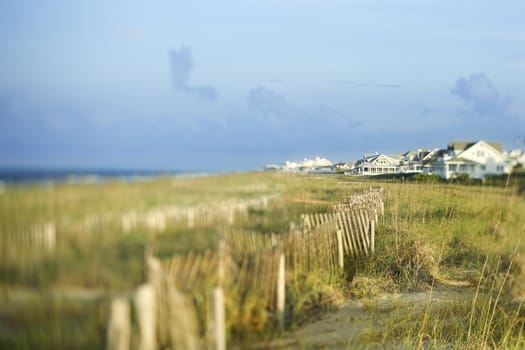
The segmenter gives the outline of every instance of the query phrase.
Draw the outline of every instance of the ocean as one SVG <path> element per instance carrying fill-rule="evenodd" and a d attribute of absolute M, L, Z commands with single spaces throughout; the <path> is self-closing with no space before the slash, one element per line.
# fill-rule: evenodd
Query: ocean
<path fill-rule="evenodd" d="M 0 183 L 7 184 L 27 184 L 31 183 L 42 184 L 59 182 L 85 184 L 86 183 L 99 183 L 111 180 L 115 180 L 131 182 L 148 181 L 154 178 L 162 176 L 201 176 L 204 174 L 196 174 L 191 172 L 167 170 L 120 170 L 98 169 L 0 169 Z"/>

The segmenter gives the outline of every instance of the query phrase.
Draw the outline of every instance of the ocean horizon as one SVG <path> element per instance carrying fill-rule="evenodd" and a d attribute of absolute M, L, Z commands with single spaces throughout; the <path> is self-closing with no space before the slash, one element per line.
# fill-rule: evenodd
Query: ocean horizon
<path fill-rule="evenodd" d="M 214 172 L 183 170 L 163 170 L 141 169 L 116 169 L 94 168 L 14 168 L 0 168 L 0 183 L 11 184 L 27 184 L 34 183 L 38 184 L 47 183 L 99 183 L 111 180 L 115 180 L 131 182 L 146 181 L 163 176 L 190 177 L 205 176 L 218 173 Z"/>

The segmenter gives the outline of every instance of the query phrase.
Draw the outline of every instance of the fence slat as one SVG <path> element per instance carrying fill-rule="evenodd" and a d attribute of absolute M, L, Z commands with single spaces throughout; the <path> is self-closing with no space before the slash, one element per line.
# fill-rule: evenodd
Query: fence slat
<path fill-rule="evenodd" d="M 277 284 L 277 313 L 279 322 L 279 326 L 282 331 L 284 329 L 285 313 L 284 315 L 285 307 L 285 283 L 286 279 L 285 272 L 285 256 L 281 253 L 279 257 L 279 262 Z"/>
<path fill-rule="evenodd" d="M 211 302 L 208 331 L 209 330 L 208 348 L 215 350 L 226 350 L 225 316 L 224 293 L 222 287 L 217 287 L 213 289 L 211 296 Z"/>
<path fill-rule="evenodd" d="M 134 302 L 136 313 L 139 332 L 139 337 L 138 350 L 156 350 L 156 311 L 155 290 L 151 284 L 144 284 L 139 287 L 135 293 Z"/>
<path fill-rule="evenodd" d="M 106 349 L 110 350 L 129 350 L 130 348 L 131 325 L 130 316 L 130 307 L 127 298 L 122 297 L 116 298 L 111 302 L 110 309 L 110 315 L 108 324 Z"/>

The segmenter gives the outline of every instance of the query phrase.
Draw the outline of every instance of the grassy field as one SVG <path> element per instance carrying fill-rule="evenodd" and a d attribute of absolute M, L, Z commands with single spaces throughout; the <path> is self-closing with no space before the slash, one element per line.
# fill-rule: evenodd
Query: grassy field
<path fill-rule="evenodd" d="M 525 298 L 525 250 L 520 242 L 525 226 L 525 198 L 518 187 L 406 182 L 374 182 L 342 176 L 315 176 L 269 173 L 249 173 L 192 178 L 162 178 L 148 182 L 126 182 L 112 181 L 95 184 L 70 184 L 7 186 L 0 193 L 0 348 L 104 348 L 108 301 L 113 296 L 127 293 L 144 280 L 144 249 L 149 246 L 161 260 L 188 251 L 215 249 L 221 232 L 231 227 L 242 230 L 277 234 L 287 232 L 292 222 L 298 224 L 302 213 L 328 212 L 331 204 L 344 201 L 344 197 L 376 185 L 384 188 L 385 215 L 381 218 L 376 231 L 376 254 L 368 259 L 347 264 L 347 274 L 329 283 L 316 273 L 306 276 L 304 283 L 287 292 L 288 307 L 294 317 L 287 324 L 292 329 L 347 298 L 362 299 L 390 293 L 405 293 L 460 288 L 466 299 L 461 303 L 436 307 L 393 308 L 387 315 L 370 304 L 369 313 L 376 315 L 378 332 L 366 331 L 350 342 L 366 348 L 370 344 L 403 344 L 410 348 L 452 346 L 456 348 L 522 348 L 524 315 L 520 304 Z M 148 220 L 161 210 L 178 214 L 164 225 L 150 225 Z M 125 229 L 123 221 L 130 214 L 144 218 L 143 222 Z M 197 216 L 191 220 L 185 216 L 187 212 L 222 213 L 206 220 Z M 54 233 L 51 242 L 35 239 L 50 224 Z M 276 335 L 269 330 L 264 337 Z"/>
<path fill-rule="evenodd" d="M 376 279 L 369 290 L 376 294 L 378 284 L 392 291 L 443 290 L 456 286 L 455 290 L 465 295 L 465 300 L 458 304 L 435 308 L 430 303 L 424 307 L 402 308 L 380 322 L 385 325 L 379 337 L 388 343 L 396 339 L 401 340 L 416 348 L 426 345 L 438 348 L 450 343 L 456 348 L 521 348 L 525 345 L 523 341 L 523 322 L 525 313 L 521 310 L 525 285 L 524 247 L 520 240 L 525 231 L 525 199 L 518 188 L 446 185 L 440 184 L 385 184 L 389 194 L 385 204 L 388 209 L 379 239 L 376 257 L 364 264 L 363 274 Z"/>

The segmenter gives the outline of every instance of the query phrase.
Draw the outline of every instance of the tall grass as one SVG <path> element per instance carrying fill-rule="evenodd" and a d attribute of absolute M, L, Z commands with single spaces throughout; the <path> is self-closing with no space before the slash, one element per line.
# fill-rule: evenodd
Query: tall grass
<path fill-rule="evenodd" d="M 50 185 L 7 186 L 0 196 L 0 289 L 4 298 L 0 300 L 0 323 L 9 333 L 1 333 L 0 343 L 8 347 L 32 348 L 44 344 L 34 333 L 41 329 L 62 334 L 69 310 L 82 301 L 74 298 L 71 302 L 50 315 L 51 323 L 31 315 L 48 304 L 45 294 L 50 293 L 60 299 L 79 289 L 93 297 L 86 302 L 106 303 L 105 298 L 110 295 L 128 293 L 144 279 L 143 253 L 146 247 L 150 246 L 159 258 L 168 258 L 177 253 L 215 249 L 218 237 L 227 226 L 264 233 L 277 233 L 288 232 L 291 222 L 299 222 L 301 214 L 328 210 L 335 194 L 342 196 L 359 190 L 360 186 L 351 185 L 342 190 L 335 179 L 326 179 L 304 176 L 252 173 L 185 179 L 164 178 L 142 183 L 107 182 L 96 184 L 75 185 L 62 183 Z M 191 228 L 184 222 L 173 221 L 160 230 L 152 230 L 140 225 L 125 231 L 121 223 L 121 217 L 130 211 L 144 213 L 161 208 L 220 208 L 272 195 L 280 195 L 279 199 L 269 201 L 266 206 L 247 207 L 246 215 L 238 215 L 231 224 L 227 217 L 210 222 L 199 217 Z M 302 294 L 295 294 L 293 287 L 289 291 L 289 300 L 296 300 L 297 304 L 290 304 L 294 315 L 310 314 L 320 306 L 331 302 L 322 296 L 327 294 L 323 275 L 314 273 L 297 277 L 296 289 Z M 85 330 L 91 340 L 87 347 L 98 348 L 104 336 L 105 319 L 87 318 L 85 323 L 75 323 L 78 332 Z M 39 244 L 26 242 L 34 237 L 35 228 L 47 223 L 54 223 L 56 243 L 51 251 L 45 252 Z M 24 302 L 16 303 L 28 289 L 36 300 L 26 307 Z M 11 305 L 18 305 L 19 318 L 33 321 L 26 323 L 20 323 L 11 311 Z M 49 337 L 49 348 L 61 344 L 60 337 Z M 99 330 L 94 337 L 93 329 Z"/>
<path fill-rule="evenodd" d="M 516 188 L 507 187 L 501 188 L 496 187 L 406 183 L 402 185 L 384 184 L 390 194 L 385 198 L 387 211 L 384 220 L 375 258 L 366 264 L 366 274 L 394 281 L 390 284 L 396 292 L 427 291 L 429 297 L 427 303 L 413 305 L 408 314 L 394 312 L 388 315 L 382 321 L 386 326 L 381 338 L 384 343 L 402 342 L 410 348 L 438 348 L 447 347 L 475 349 L 490 348 L 521 348 L 525 345 L 523 341 L 524 314 L 521 308 L 522 299 L 519 295 L 523 289 L 523 271 L 521 266 L 516 266 L 516 258 L 523 254 L 524 249 L 520 242 L 525 221 L 525 201 Z M 432 293 L 444 291 L 460 294 L 460 304 L 433 305 Z"/>
<path fill-rule="evenodd" d="M 519 187 L 463 186 L 458 184 L 397 182 L 374 183 L 343 176 L 315 176 L 269 173 L 252 173 L 181 179 L 165 178 L 143 183 L 110 182 L 85 185 L 58 184 L 42 186 L 7 186 L 0 194 L 0 290 L 3 296 L 0 300 L 0 347 L 29 348 L 44 344 L 51 348 L 64 341 L 70 316 L 82 314 L 84 305 L 96 305 L 86 314 L 85 323 L 70 323 L 82 336 L 78 348 L 99 348 L 103 341 L 106 316 L 102 310 L 107 296 L 127 292 L 141 282 L 144 276 L 143 251 L 149 245 L 158 257 L 166 259 L 177 253 L 215 249 L 218 235 L 229 225 L 241 230 L 280 234 L 289 231 L 291 222 L 298 223 L 302 213 L 328 212 L 333 204 L 348 195 L 376 185 L 384 186 L 385 214 L 376 227 L 376 254 L 369 259 L 346 264 L 350 277 L 357 271 L 357 277 L 350 286 L 343 276 L 333 276 L 328 282 L 322 270 L 296 274 L 287 292 L 288 326 L 292 328 L 330 308 L 346 294 L 356 297 L 392 292 L 403 293 L 426 292 L 428 297 L 422 304 L 398 303 L 387 312 L 373 313 L 379 331 L 362 334 L 361 346 L 377 342 L 384 344 L 404 344 L 409 348 L 521 348 L 525 346 L 523 338 L 524 313 L 521 306 L 525 293 L 525 248 L 518 242 L 524 233 L 525 215 L 525 199 Z M 251 206 L 231 224 L 225 220 L 212 223 L 198 222 L 191 228 L 183 222 L 172 222 L 163 229 L 154 232 L 140 225 L 125 233 L 119 218 L 131 211 L 142 213 L 165 207 L 188 208 L 252 200 L 274 194 L 280 195 L 265 206 Z M 24 250 L 12 242 L 14 235 L 26 232 L 51 221 L 56 225 L 56 247 L 50 255 L 34 249 Z M 98 292 L 102 297 L 80 302 L 74 301 L 49 304 L 46 292 L 79 289 Z M 35 291 L 35 301 L 31 303 L 20 302 L 20 289 Z M 451 292 L 451 303 L 435 303 L 433 298 Z M 42 344 L 43 334 L 56 334 Z M 49 319 L 38 316 L 49 313 Z"/>

